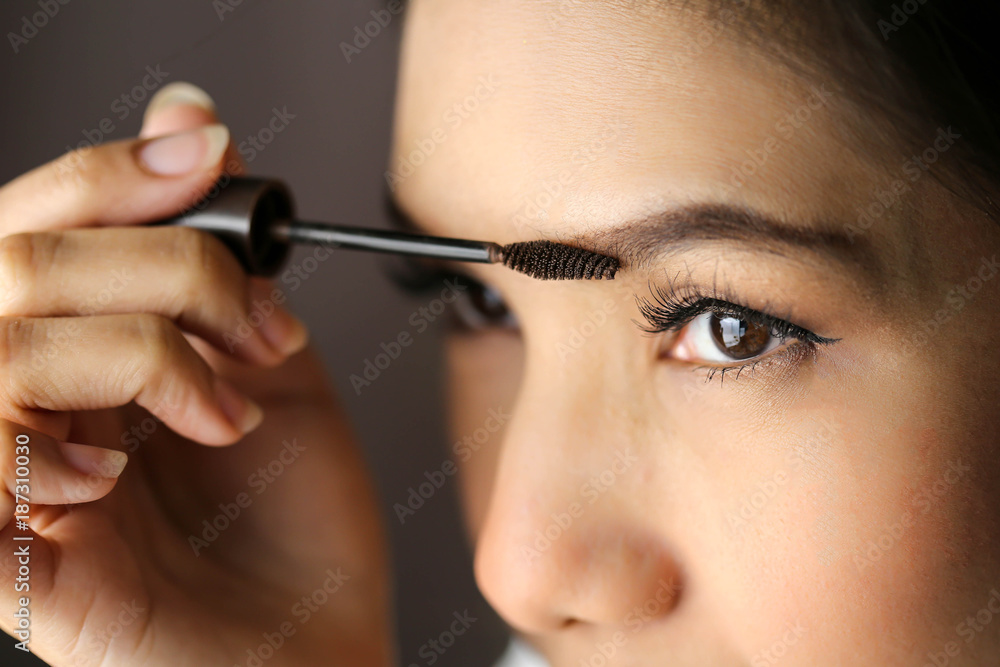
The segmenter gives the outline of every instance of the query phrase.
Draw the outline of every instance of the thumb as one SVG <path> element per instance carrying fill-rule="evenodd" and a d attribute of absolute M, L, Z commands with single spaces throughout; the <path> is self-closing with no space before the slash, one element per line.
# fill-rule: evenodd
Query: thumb
<path fill-rule="evenodd" d="M 188 131 L 206 125 L 218 123 L 219 118 L 215 103 L 208 93 L 202 89 L 188 82 L 174 82 L 163 87 L 151 98 L 144 115 L 142 127 L 139 134 L 139 138 L 149 138 Z M 222 162 L 225 172 L 231 175 L 238 175 L 244 173 L 245 165 L 234 144 L 229 144 Z"/>

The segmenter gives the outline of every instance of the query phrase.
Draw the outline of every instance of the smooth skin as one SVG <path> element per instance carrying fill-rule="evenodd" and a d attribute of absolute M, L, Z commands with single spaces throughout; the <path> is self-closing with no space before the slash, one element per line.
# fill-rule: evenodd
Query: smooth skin
<path fill-rule="evenodd" d="M 407 17 L 392 169 L 395 197 L 428 233 L 510 242 L 547 238 L 607 251 L 610 229 L 661 210 L 700 202 L 745 205 L 801 228 L 841 234 L 893 179 L 907 178 L 906 197 L 845 245 L 848 264 L 809 251 L 777 252 L 748 243 L 694 241 L 625 266 L 613 283 L 540 283 L 497 267 L 458 267 L 486 285 L 512 314 L 454 333 L 448 345 L 453 439 L 474 435 L 498 405 L 512 416 L 489 444 L 462 458 L 462 485 L 479 586 L 496 610 L 556 666 L 600 665 L 720 667 L 776 665 L 994 665 L 1000 653 L 1000 544 L 999 351 L 993 333 L 1000 328 L 1000 225 L 945 192 L 924 169 L 915 183 L 902 168 L 909 155 L 888 148 L 870 110 L 862 117 L 830 78 L 802 79 L 744 42 L 737 23 L 716 23 L 663 2 L 415 0 Z M 840 342 L 810 352 L 790 344 L 751 371 L 707 378 L 694 329 L 647 336 L 635 299 L 678 283 L 724 294 Z M 755 151 L 768 159 L 734 188 L 733 176 Z"/>
<path fill-rule="evenodd" d="M 231 665 L 267 657 L 267 665 L 329 665 L 332 655 L 343 665 L 389 665 L 391 651 L 385 547 L 370 481 L 343 412 L 325 379 L 304 325 L 281 306 L 269 281 L 247 278 L 231 254 L 213 237 L 190 229 L 139 227 L 192 205 L 224 171 L 243 170 L 207 94 L 188 84 L 171 84 L 151 100 L 140 137 L 69 154 L 0 188 L 0 479 L 0 541 L 4 544 L 0 626 L 11 634 L 19 596 L 30 597 L 31 623 L 30 650 L 53 665 Z M 13 545 L 30 544 L 30 591 L 16 594 Z M 15 446 L 29 440 L 29 489 L 18 488 Z M 19 530 L 13 520 L 16 494 L 29 491 L 30 531 Z M 257 322 L 248 336 L 240 323 Z M 33 536 L 32 542 L 13 542 L 15 536 Z M 213 534 L 203 521 L 224 529 Z"/>
<path fill-rule="evenodd" d="M 462 486 L 480 588 L 503 617 L 556 665 L 717 666 L 995 664 L 1000 648 L 990 592 L 1000 586 L 1000 459 L 997 455 L 1000 351 L 990 337 L 1000 326 L 996 275 L 954 300 L 1000 251 L 998 228 L 925 177 L 862 235 L 869 253 L 849 267 L 822 255 L 766 252 L 751 244 L 695 243 L 628 264 L 611 283 L 540 283 L 498 267 L 463 268 L 504 300 L 512 314 L 453 333 L 448 346 L 454 439 L 477 434 L 499 414 L 511 416 L 462 460 Z M 136 169 L 132 149 L 110 144 L 88 154 L 94 165 L 80 184 L 46 167 L 0 190 L 0 224 L 5 231 L 51 235 L 3 242 L 3 274 L 19 295 L 4 322 L 4 462 L 12 460 L 14 435 L 27 432 L 33 443 L 34 506 L 36 650 L 55 664 L 216 664 L 240 658 L 337 564 L 353 577 L 269 664 L 325 664 L 320 651 L 347 646 L 356 664 L 380 664 L 386 640 L 382 544 L 355 448 L 321 378 L 309 372 L 309 353 L 297 353 L 276 369 L 247 368 L 177 331 L 212 339 L 246 311 L 246 285 L 214 244 L 180 230 L 118 229 L 181 209 L 220 167 L 163 178 Z M 407 159 L 418 167 L 392 184 L 401 206 L 430 233 L 512 242 L 542 238 L 573 241 L 601 251 L 611 227 L 668 207 L 703 201 L 748 205 L 799 227 L 841 232 L 874 197 L 873 188 L 899 177 L 903 160 L 838 97 L 836 81 L 804 81 L 742 43 L 731 27 L 711 31 L 696 59 L 675 59 L 707 25 L 696 15 L 682 17 L 660 2 L 415 0 L 408 11 L 392 169 Z M 650 336 L 640 331 L 636 298 L 678 279 L 763 309 L 840 342 L 811 352 L 792 343 L 750 372 L 707 383 L 694 330 Z M 222 538 L 196 559 L 185 540 L 206 516 L 247 487 L 247 475 L 295 433 L 313 446 L 313 464 L 293 464 Z M 117 315 L 75 317 L 81 327 L 40 371 L 28 357 L 54 338 L 52 284 L 102 289 L 124 263 L 138 278 L 109 305 Z M 116 448 L 136 412 L 111 409 L 134 398 L 169 425 L 136 451 L 117 484 L 75 470 L 117 471 L 116 458 L 56 440 Z M 227 377 L 261 404 L 265 421 L 243 439 L 214 397 L 216 376 Z M 99 655 L 87 647 L 132 598 L 148 610 Z M 777 125 L 825 84 L 835 94 L 774 147 Z M 285 356 L 261 341 L 247 340 L 240 360 L 266 367 Z M 768 145 L 768 161 L 739 187 L 732 188 L 733 169 Z M 277 344 L 290 353 L 302 344 L 279 314 Z M 188 127 L 215 122 L 207 113 L 175 106 Z M 229 413 L 253 423 L 252 410 L 230 395 Z M 1 619 L 9 619 L 15 603 L 7 586 Z M 163 262 L 171 253 L 203 262 Z M 176 269 L 176 293 L 161 286 Z M 80 480 L 92 481 L 92 492 L 76 494 Z M 926 324 L 950 307 L 935 329 Z M 2 479 L 16 493 L 9 467 Z"/>

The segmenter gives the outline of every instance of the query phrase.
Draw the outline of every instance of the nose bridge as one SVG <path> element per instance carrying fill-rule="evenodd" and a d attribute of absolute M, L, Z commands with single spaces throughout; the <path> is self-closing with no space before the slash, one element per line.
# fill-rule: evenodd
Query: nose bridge
<path fill-rule="evenodd" d="M 527 350 L 525 374 L 515 410 L 505 434 L 492 496 L 477 547 L 476 561 L 477 577 L 485 595 L 511 624 L 526 631 L 546 631 L 574 622 L 622 625 L 629 610 L 651 595 L 657 587 L 676 590 L 679 571 L 663 541 L 648 524 L 638 491 L 644 476 L 638 420 L 630 413 L 629 393 L 622 379 L 625 359 L 607 358 L 596 334 L 568 352 L 558 344 L 570 339 L 540 342 Z"/>
<path fill-rule="evenodd" d="M 555 504 L 592 497 L 594 488 L 606 493 L 617 479 L 633 469 L 636 460 L 632 443 L 636 434 L 630 431 L 638 421 L 631 413 L 630 389 L 624 379 L 626 360 L 615 352 L 617 346 L 603 345 L 598 332 L 588 337 L 574 326 L 562 335 L 530 344 L 526 352 L 524 375 L 513 418 L 506 434 L 500 473 L 508 462 L 522 484 L 536 484 L 546 490 L 540 497 L 548 497 Z"/>

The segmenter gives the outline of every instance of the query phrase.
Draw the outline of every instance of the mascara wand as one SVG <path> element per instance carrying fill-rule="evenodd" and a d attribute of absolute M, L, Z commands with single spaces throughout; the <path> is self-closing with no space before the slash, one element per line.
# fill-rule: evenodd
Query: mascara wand
<path fill-rule="evenodd" d="M 617 259 L 579 248 L 549 241 L 533 241 L 502 245 L 492 243 L 303 221 L 296 219 L 292 197 L 287 187 L 278 180 L 237 177 L 219 189 L 219 194 L 204 200 L 184 214 L 158 223 L 192 227 L 211 232 L 226 244 L 250 273 L 263 276 L 274 276 L 285 263 L 291 246 L 296 243 L 334 246 L 341 249 L 362 250 L 455 261 L 486 263 L 501 263 L 511 269 L 542 280 L 573 279 L 613 279 L 619 266 Z"/>

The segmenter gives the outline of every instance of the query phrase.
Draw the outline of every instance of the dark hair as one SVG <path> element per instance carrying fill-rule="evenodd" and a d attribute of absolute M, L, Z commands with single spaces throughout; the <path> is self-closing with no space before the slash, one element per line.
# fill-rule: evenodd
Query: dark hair
<path fill-rule="evenodd" d="M 995 201 L 1000 190 L 1000 67 L 995 26 L 996 4 L 988 0 L 710 0 L 695 2 L 714 14 L 727 9 L 740 15 L 743 32 L 768 51 L 804 74 L 825 73 L 855 104 L 866 124 L 882 128 L 885 142 L 903 151 L 922 152 L 934 139 L 938 128 L 952 127 L 961 137 L 947 157 L 948 169 L 932 171 L 934 177 L 951 191 L 972 201 L 987 214 L 1000 220 L 1000 210 Z"/>

